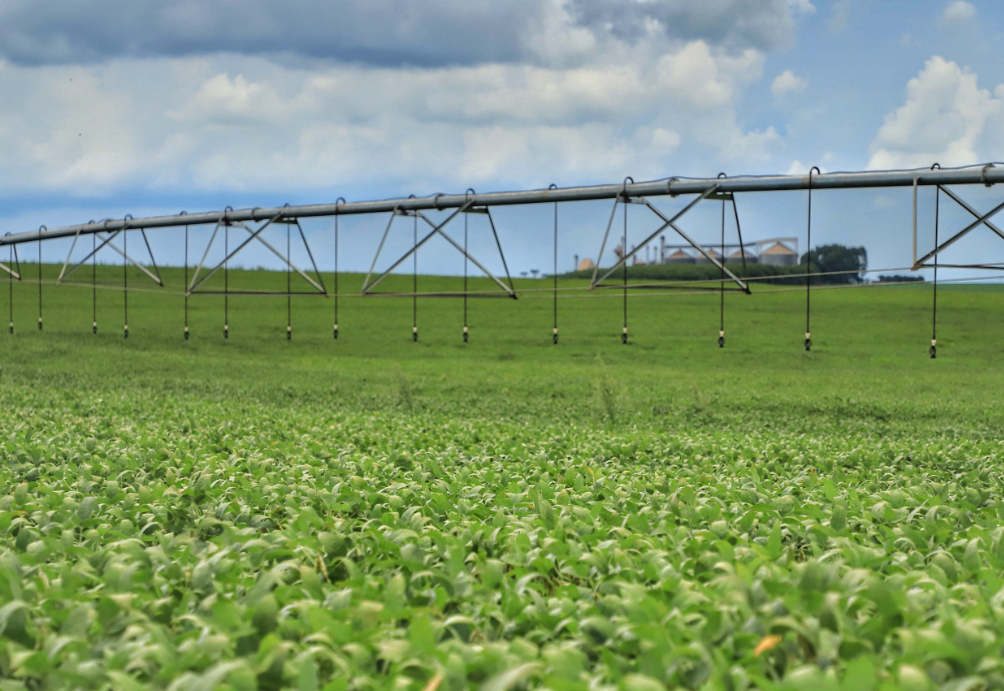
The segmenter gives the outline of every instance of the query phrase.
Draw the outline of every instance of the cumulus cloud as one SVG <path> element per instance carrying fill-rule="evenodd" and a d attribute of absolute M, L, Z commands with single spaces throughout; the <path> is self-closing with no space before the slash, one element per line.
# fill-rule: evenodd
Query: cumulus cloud
<path fill-rule="evenodd" d="M 972 19 L 975 15 L 975 9 L 972 4 L 963 0 L 956 0 L 948 5 L 943 13 L 942 18 L 945 22 L 952 23 L 963 23 Z"/>
<path fill-rule="evenodd" d="M 767 50 L 792 43 L 797 16 L 815 10 L 808 0 L 708 0 L 698 3 L 683 0 L 509 0 L 505 2 L 477 2 L 454 0 L 403 4 L 394 0 L 334 0 L 320 4 L 312 0 L 185 0 L 170 3 L 103 0 L 82 3 L 75 0 L 0 0 L 0 56 L 19 64 L 62 64 L 101 61 L 116 57 L 176 57 L 230 52 L 247 55 L 282 54 L 311 59 L 330 59 L 380 65 L 436 66 L 529 61 L 544 65 L 583 58 L 601 42 L 654 43 L 702 41 L 739 52 L 749 48 Z"/>
<path fill-rule="evenodd" d="M 808 175 L 813 166 L 804 164 L 799 160 L 794 160 L 791 164 L 786 172 L 787 175 Z M 817 166 L 820 173 L 826 173 L 827 169 L 823 166 Z"/>
<path fill-rule="evenodd" d="M 926 62 L 923 70 L 907 84 L 905 103 L 894 112 L 887 115 L 872 144 L 868 169 L 907 168 L 929 166 L 935 161 L 944 166 L 966 165 L 980 162 L 979 143 L 989 121 L 999 124 L 1002 111 L 1001 99 L 978 87 L 977 75 L 939 56 L 934 56 Z"/>
<path fill-rule="evenodd" d="M 568 177 L 580 181 L 668 176 L 699 160 L 741 166 L 768 160 L 780 136 L 768 123 L 750 129 L 737 115 L 742 91 L 761 78 L 767 51 L 790 44 L 799 18 L 816 10 L 809 0 L 705 0 L 514 0 L 505 3 L 450 0 L 405 4 L 392 0 L 348 1 L 190 0 L 168 3 L 97 0 L 83 5 L 72 0 L 0 0 L 0 90 L 7 97 L 0 107 L 0 185 L 12 195 L 25 191 L 86 196 L 131 191 L 298 191 L 374 183 L 414 191 L 461 188 L 467 184 L 537 185 Z"/>
<path fill-rule="evenodd" d="M 780 98 L 790 93 L 804 90 L 809 83 L 804 79 L 795 75 L 791 70 L 786 70 L 775 78 L 770 87 L 772 93 L 776 98 Z"/>
<path fill-rule="evenodd" d="M 762 0 L 752 3 L 742 0 L 704 0 L 698 3 L 687 0 L 660 0 L 649 2 L 634 0 L 572 0 L 569 4 L 569 13 L 581 25 L 607 28 L 613 35 L 626 39 L 633 40 L 653 35 L 666 34 L 677 38 L 706 41 L 734 48 L 754 47 L 763 50 L 788 45 L 793 38 L 796 15 L 814 11 L 814 6 L 805 0 Z"/>
<path fill-rule="evenodd" d="M 98 65 L 26 67 L 9 64 L 0 75 L 0 88 L 16 97 L 17 108 L 0 108 L 0 182 L 6 191 L 28 190 L 97 195 L 124 189 L 175 190 L 305 190 L 376 181 L 418 192 L 478 183 L 538 185 L 566 177 L 580 181 L 667 176 L 679 170 L 670 161 L 683 150 L 724 161 L 747 163 L 764 159 L 779 136 L 774 129 L 748 130 L 737 121 L 737 105 L 742 89 L 762 76 L 763 54 L 753 49 L 731 54 L 696 40 L 652 60 L 643 59 L 644 47 L 621 59 L 562 69 L 521 64 L 500 64 L 404 69 L 370 65 L 287 66 L 262 57 L 245 57 L 235 63 L 230 56 L 116 60 Z"/>

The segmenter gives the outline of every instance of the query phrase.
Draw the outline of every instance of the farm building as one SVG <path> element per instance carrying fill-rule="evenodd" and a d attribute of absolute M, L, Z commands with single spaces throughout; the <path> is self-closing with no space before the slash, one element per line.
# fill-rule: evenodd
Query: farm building
<path fill-rule="evenodd" d="M 781 266 L 793 266 L 798 264 L 798 253 L 779 241 L 761 252 L 759 257 L 760 263 Z"/>
<path fill-rule="evenodd" d="M 579 262 L 577 270 L 581 271 L 590 270 L 596 267 L 594 262 L 589 258 L 584 258 Z"/>
<path fill-rule="evenodd" d="M 688 263 L 692 264 L 695 263 L 695 258 L 680 249 L 677 249 L 674 253 L 665 258 L 664 263 L 671 264 Z"/>
<path fill-rule="evenodd" d="M 728 262 L 742 263 L 744 254 L 746 263 L 758 263 L 759 260 L 757 256 L 747 251 L 738 249 L 726 257 Z"/>
<path fill-rule="evenodd" d="M 720 262 L 722 255 L 717 251 L 713 249 L 706 248 L 707 253 L 716 260 Z M 705 255 L 701 254 L 696 259 L 696 263 L 702 264 L 712 263 L 710 259 Z"/>

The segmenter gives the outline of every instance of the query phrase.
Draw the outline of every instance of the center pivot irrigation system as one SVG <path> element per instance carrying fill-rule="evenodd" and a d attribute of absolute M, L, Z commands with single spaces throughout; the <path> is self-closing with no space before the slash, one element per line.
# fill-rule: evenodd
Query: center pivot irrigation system
<path fill-rule="evenodd" d="M 948 187 L 1004 183 L 1004 168 L 990 163 L 944 170 L 936 163 L 928 169 L 863 172 L 822 173 L 815 167 L 806 175 L 747 176 L 728 178 L 724 173 L 713 179 L 675 178 L 637 183 L 630 177 L 620 184 L 487 193 L 442 194 L 375 201 L 348 202 L 341 198 L 331 204 L 246 209 L 142 218 L 101 221 L 0 237 L 0 246 L 9 246 L 9 263 L 0 265 L 12 281 L 22 280 L 18 245 L 37 242 L 40 271 L 43 242 L 63 238 L 74 238 L 56 284 L 61 284 L 90 259 L 95 266 L 97 253 L 107 247 L 123 257 L 124 337 L 128 337 L 128 282 L 126 269 L 130 263 L 160 287 L 164 287 L 147 235 L 149 229 L 184 229 L 185 265 L 185 340 L 188 336 L 188 298 L 201 294 L 224 295 L 224 337 L 228 337 L 228 295 L 285 295 L 287 299 L 287 339 L 292 339 L 291 295 L 314 295 L 334 298 L 333 338 L 338 339 L 338 259 L 339 217 L 351 215 L 389 214 L 388 222 L 359 295 L 413 297 L 413 340 L 418 341 L 417 297 L 462 296 L 464 303 L 463 340 L 468 341 L 467 297 L 485 295 L 483 291 L 468 291 L 468 263 L 474 264 L 503 292 L 493 294 L 518 299 L 490 209 L 500 206 L 554 204 L 554 310 L 553 343 L 558 344 L 558 299 L 557 269 L 559 204 L 592 200 L 614 201 L 597 259 L 603 258 L 619 205 L 623 210 L 623 244 L 616 263 L 608 269 L 595 268 L 588 289 L 619 287 L 624 295 L 622 342 L 628 343 L 627 306 L 627 263 L 656 236 L 670 228 L 719 270 L 721 320 L 718 345 L 724 347 L 724 293 L 726 288 L 751 294 L 750 279 L 740 278 L 718 259 L 724 259 L 726 205 L 731 202 L 740 247 L 744 247 L 735 197 L 741 193 L 806 190 L 807 194 L 807 241 L 811 252 L 812 194 L 814 190 L 913 187 L 913 269 L 934 268 L 934 288 L 930 357 L 936 357 L 938 255 L 981 224 L 1004 240 L 1004 232 L 989 220 L 1004 208 L 1004 202 L 982 214 Z M 282 261 L 287 275 L 287 291 L 231 291 L 226 276 L 230 261 L 253 241 L 262 244 Z M 416 251 L 438 234 L 464 257 L 464 291 L 451 293 L 418 293 Z M 702 201 L 721 201 L 721 255 L 700 245 L 677 225 L 680 219 Z M 333 217 L 334 289 L 328 292 L 300 223 L 300 218 Z M 468 252 L 468 215 L 485 214 L 506 274 L 504 281 Z M 395 218 L 412 218 L 413 246 L 378 275 L 377 264 Z M 935 187 L 934 246 L 918 258 L 917 225 L 917 200 L 920 187 Z M 628 252 L 627 204 L 640 205 L 650 210 L 662 224 Z M 942 192 L 975 218 L 971 223 L 939 243 L 939 205 Z M 388 293 L 373 290 L 411 256 L 413 260 L 413 292 Z M 192 276 L 188 275 L 189 226 L 214 225 L 213 233 Z M 652 197 L 690 195 L 694 198 L 671 218 L 647 201 Z M 128 253 L 128 232 L 139 232 L 150 258 L 150 269 Z M 313 275 L 291 262 L 293 228 L 308 254 Z M 806 261 L 806 322 L 804 348 L 810 350 L 812 265 Z M 281 225 L 287 229 L 285 254 L 262 235 L 267 228 Z M 210 269 L 205 262 L 222 229 L 225 258 Z M 71 266 L 70 259 L 82 235 L 92 237 L 91 250 L 82 260 Z M 445 231 L 458 215 L 464 216 L 464 235 L 460 243 Z M 199 288 L 222 268 L 224 272 L 224 291 Z M 1004 269 L 1001 263 L 942 264 L 942 268 Z M 293 292 L 290 273 L 297 272 L 313 290 Z M 437 224 L 424 211 L 453 211 Z M 619 286 L 603 283 L 620 269 L 623 279 Z M 241 241 L 230 249 L 230 230 L 241 230 Z M 39 330 L 42 326 L 42 280 L 39 272 Z M 14 333 L 12 292 L 10 332 Z M 92 330 L 97 334 L 96 311 Z M 745 270 L 746 252 L 740 252 Z M 121 248 L 114 241 L 121 236 Z"/>

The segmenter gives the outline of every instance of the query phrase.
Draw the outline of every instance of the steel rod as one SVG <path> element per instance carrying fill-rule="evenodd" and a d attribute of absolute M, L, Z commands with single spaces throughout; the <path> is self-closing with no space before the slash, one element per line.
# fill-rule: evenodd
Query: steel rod
<path fill-rule="evenodd" d="M 231 259 L 239 253 L 243 248 L 249 244 L 277 219 L 273 218 L 268 221 L 252 233 L 252 235 L 246 239 L 232 252 L 225 252 L 225 258 L 197 282 L 193 281 L 193 285 L 188 292 L 192 291 L 211 277 Z"/>
<path fill-rule="evenodd" d="M 655 211 L 665 223 L 651 234 L 634 250 L 629 253 L 625 245 L 622 258 L 597 281 L 594 272 L 593 286 L 599 284 L 615 272 L 622 264 L 626 265 L 627 261 L 643 246 L 650 242 L 666 228 L 672 226 L 675 230 L 674 222 L 680 219 L 701 201 L 707 198 L 717 191 L 717 187 L 713 186 L 701 194 L 671 218 L 667 219 L 660 213 Z M 708 259 L 712 258 L 702 249 L 691 242 L 691 246 L 697 247 Z M 644 204 L 654 211 L 652 205 L 642 200 Z M 596 263 L 598 271 L 599 258 Z"/>
<path fill-rule="evenodd" d="M 1004 209 L 1004 202 L 1001 203 L 990 211 L 979 217 L 973 222 L 927 254 L 922 257 L 916 262 L 915 267 L 925 262 L 947 248 L 959 239 L 984 222 Z"/>
<path fill-rule="evenodd" d="M 516 295 L 512 283 L 511 278 L 509 278 L 510 285 L 508 286 L 503 282 L 475 258 L 467 252 L 442 229 L 442 226 L 435 226 L 434 222 L 423 214 L 418 214 L 425 222 L 434 228 L 433 232 L 437 232 L 476 266 L 480 269 L 492 280 L 507 292 L 508 296 L 515 299 Z"/>
<path fill-rule="evenodd" d="M 62 280 L 64 280 L 74 273 L 78 268 L 84 264 L 101 250 L 104 246 L 108 244 L 123 231 L 119 230 L 112 234 L 109 238 L 105 239 L 97 233 L 95 236 L 99 237 L 103 240 L 100 246 L 98 246 L 92 250 L 92 252 L 85 257 L 68 272 L 65 273 Z"/>
<path fill-rule="evenodd" d="M 434 225 L 431 231 L 420 240 L 390 267 L 370 283 L 364 284 L 361 295 L 366 295 L 378 284 L 430 239 L 438 232 L 455 218 L 457 214 L 462 212 L 466 207 L 461 207 L 454 212 L 438 225 Z"/>

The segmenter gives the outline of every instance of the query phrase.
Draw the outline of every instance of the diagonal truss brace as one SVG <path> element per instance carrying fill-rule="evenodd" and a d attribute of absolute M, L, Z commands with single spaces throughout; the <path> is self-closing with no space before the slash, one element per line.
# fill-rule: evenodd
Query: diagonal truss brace
<path fill-rule="evenodd" d="M 0 269 L 8 273 L 11 277 L 20 281 L 21 279 L 20 274 L 9 267 L 5 264 L 0 261 Z"/>
<path fill-rule="evenodd" d="M 265 222 L 263 225 L 256 230 L 235 249 L 199 280 L 196 280 L 204 262 L 206 255 L 204 255 L 190 284 L 186 292 L 190 295 L 196 288 L 211 277 L 238 253 L 268 227 L 278 220 L 281 214 L 279 214 Z M 207 255 L 215 239 L 215 236 L 218 231 L 219 225 L 218 223 L 206 251 Z"/>
<path fill-rule="evenodd" d="M 56 283 L 61 284 L 79 268 L 106 246 L 110 247 L 159 285 L 164 285 L 159 273 L 155 274 L 151 272 L 144 266 L 117 246 L 112 241 L 125 230 L 115 230 L 108 238 L 100 232 L 94 233 L 101 243 L 68 271 L 66 270 L 69 260 L 69 253 Z M 151 251 L 151 260 L 154 257 Z M 70 253 L 74 250 L 71 246 Z M 149 251 L 149 242 L 147 246 Z M 74 246 L 76 241 L 75 237 Z"/>
<path fill-rule="evenodd" d="M 189 296 L 194 294 L 196 288 L 222 267 L 236 254 L 253 240 L 257 240 L 277 256 L 280 260 L 304 279 L 319 293 L 327 295 L 326 289 L 304 233 L 297 219 L 292 219 L 288 222 L 296 225 L 313 267 L 317 280 L 311 277 L 264 238 L 260 235 L 267 227 L 279 221 L 280 214 L 266 222 L 257 229 L 253 229 L 242 222 L 226 223 L 222 219 L 217 223 L 206 249 L 186 292 Z M 219 228 L 225 225 L 241 228 L 249 233 L 249 237 L 200 280 L 197 280 L 218 233 Z"/>
<path fill-rule="evenodd" d="M 19 260 L 16 245 L 12 245 L 12 257 L 14 265 L 17 269 L 15 270 L 0 262 L 0 267 L 10 275 L 14 279 L 21 281 L 22 279 L 20 272 Z"/>
<path fill-rule="evenodd" d="M 940 186 L 936 187 L 973 216 L 976 220 L 919 259 L 915 260 L 912 270 L 916 270 L 927 265 L 927 261 L 933 258 L 980 225 L 985 225 L 998 236 L 1004 239 L 1004 232 L 990 221 L 989 219 L 1004 209 L 1004 202 L 987 213 L 982 215 L 958 196 L 945 187 Z M 916 208 L 917 198 L 915 193 L 914 198 L 914 245 L 916 248 Z"/>
<path fill-rule="evenodd" d="M 395 216 L 414 216 L 421 215 L 414 212 L 394 210 L 388 223 L 374 259 L 361 290 L 361 295 L 365 296 L 388 275 L 437 233 L 441 233 L 443 228 L 459 214 L 466 211 L 472 206 L 474 202 L 467 202 L 457 209 L 438 225 L 433 225 L 429 220 L 425 219 L 432 226 L 432 230 L 422 238 L 387 270 L 371 282 L 370 278 L 377 262 L 382 249 L 389 232 Z"/>
<path fill-rule="evenodd" d="M 107 245 L 119 254 L 126 260 L 148 276 L 152 280 L 159 285 L 163 287 L 163 282 L 159 275 L 159 269 L 157 275 L 150 271 L 138 261 L 126 253 L 111 241 L 115 237 L 113 236 L 108 239 Z M 101 232 L 95 233 L 99 240 L 105 241 L 105 237 Z M 146 244 L 149 252 L 150 247 L 148 241 Z M 145 240 L 145 231 L 141 231 Z M 153 262 L 153 256 L 151 251 L 151 259 Z M 157 271 L 155 260 L 154 267 Z"/>
<path fill-rule="evenodd" d="M 651 241 L 667 228 L 671 228 L 690 245 L 721 270 L 745 292 L 749 295 L 750 291 L 746 283 L 739 278 L 699 244 L 676 225 L 677 221 L 699 203 L 717 192 L 719 185 L 713 185 L 706 190 L 671 218 L 667 217 L 649 202 L 641 197 L 638 202 L 644 205 L 663 221 L 662 225 L 637 245 L 635 249 L 629 252 L 625 251 L 621 259 L 601 277 L 597 281 L 598 265 L 594 272 L 594 276 L 590 286 L 590 290 L 594 289 L 607 278 L 620 268 L 644 246 Z M 629 203 L 622 198 L 615 201 L 614 209 L 611 213 L 603 243 L 604 248 L 613 221 L 617 203 Z"/>
<path fill-rule="evenodd" d="M 486 207 L 484 211 L 488 216 L 489 221 L 506 273 L 506 277 L 509 283 L 508 286 L 497 277 L 474 257 L 464 250 L 462 246 L 455 241 L 432 221 L 421 212 L 416 212 L 429 226 L 433 228 L 463 255 L 480 269 L 492 280 L 502 288 L 512 299 L 518 299 L 514 289 L 512 281 L 496 230 L 490 212 Z M 478 209 L 475 213 L 481 213 Z"/>

